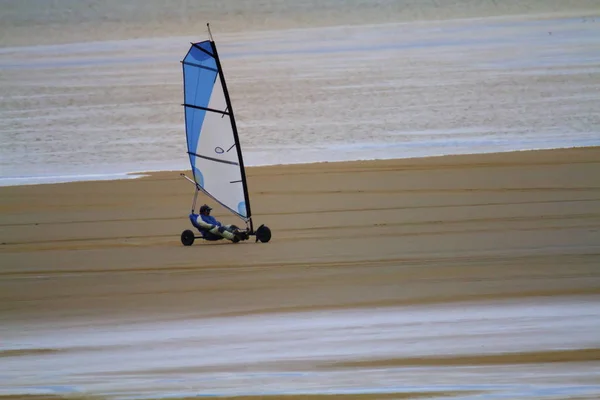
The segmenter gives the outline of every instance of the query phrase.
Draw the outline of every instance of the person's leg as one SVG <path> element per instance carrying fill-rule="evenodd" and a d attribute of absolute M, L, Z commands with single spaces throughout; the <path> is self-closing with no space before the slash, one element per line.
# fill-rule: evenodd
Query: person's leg
<path fill-rule="evenodd" d="M 216 226 L 203 221 L 200 215 L 197 219 L 197 224 L 204 229 L 205 229 L 210 233 L 227 239 L 236 242 L 240 240 L 235 234 L 231 232 L 224 226 Z"/>
<path fill-rule="evenodd" d="M 241 240 L 245 240 L 249 238 L 248 231 L 246 230 L 242 230 L 238 227 L 235 225 L 225 225 L 225 227 L 228 231 L 233 233 L 235 235 Z"/>
<path fill-rule="evenodd" d="M 234 241 L 239 241 L 239 239 L 235 234 L 230 231 L 224 226 L 214 226 L 214 228 L 210 229 L 209 232 L 213 234 L 221 236 L 229 240 Z"/>

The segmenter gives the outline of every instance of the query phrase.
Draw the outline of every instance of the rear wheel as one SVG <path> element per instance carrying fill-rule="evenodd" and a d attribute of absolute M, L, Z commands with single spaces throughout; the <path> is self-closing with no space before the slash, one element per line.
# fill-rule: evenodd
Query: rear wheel
<path fill-rule="evenodd" d="M 269 242 L 271 238 L 271 231 L 267 226 L 263 225 L 261 225 L 256 231 L 256 235 L 257 241 L 259 241 L 265 243 Z"/>
<path fill-rule="evenodd" d="M 184 246 L 191 246 L 194 242 L 195 237 L 193 231 L 189 230 L 184 230 L 181 235 L 181 241 Z"/>

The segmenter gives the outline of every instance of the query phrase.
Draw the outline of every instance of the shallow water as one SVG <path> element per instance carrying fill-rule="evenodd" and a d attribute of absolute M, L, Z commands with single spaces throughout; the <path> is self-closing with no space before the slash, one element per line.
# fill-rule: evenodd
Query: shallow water
<path fill-rule="evenodd" d="M 545 18 L 528 16 L 461 20 L 427 21 L 228 33 L 217 36 L 247 165 L 262 165 L 364 159 L 378 159 L 600 145 L 600 120 L 596 111 L 600 104 L 600 19 L 583 17 Z M 203 34 L 193 37 L 165 37 L 34 46 L 7 47 L 0 49 L 0 83 L 4 91 L 0 103 L 0 185 L 114 178 L 133 171 L 187 169 L 181 93 L 181 71 L 179 63 L 192 40 L 203 40 Z"/>
<path fill-rule="evenodd" d="M 580 348 L 594 352 L 600 345 L 600 298 L 596 296 L 537 298 L 478 303 L 462 303 L 422 306 L 335 310 L 195 319 L 173 316 L 130 321 L 116 319 L 88 320 L 84 318 L 4 325 L 1 329 L 3 341 L 3 368 L 0 393 L 85 393 L 117 398 L 216 395 L 395 393 L 443 393 L 463 392 L 459 398 L 556 398 L 579 395 L 600 396 L 600 364 L 572 356 Z M 506 359 L 493 358 L 502 353 L 512 354 Z M 558 353 L 551 361 L 546 353 Z"/>

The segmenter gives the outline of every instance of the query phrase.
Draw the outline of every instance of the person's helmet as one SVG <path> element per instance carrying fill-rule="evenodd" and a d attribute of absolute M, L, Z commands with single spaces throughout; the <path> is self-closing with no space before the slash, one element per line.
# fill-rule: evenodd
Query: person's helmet
<path fill-rule="evenodd" d="M 209 213 L 212 209 L 211 207 L 205 204 L 201 206 L 199 212 L 200 210 L 200 214 Z"/>

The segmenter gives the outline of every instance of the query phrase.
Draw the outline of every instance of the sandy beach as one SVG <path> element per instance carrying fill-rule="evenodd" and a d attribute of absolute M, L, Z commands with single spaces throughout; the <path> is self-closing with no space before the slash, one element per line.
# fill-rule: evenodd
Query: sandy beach
<path fill-rule="evenodd" d="M 312 164 L 249 168 L 248 177 L 255 225 L 266 224 L 274 231 L 271 243 L 244 242 L 240 244 L 200 242 L 183 248 L 178 237 L 188 226 L 187 216 L 194 188 L 175 171 L 156 173 L 138 179 L 0 188 L 1 225 L 0 272 L 0 308 L 3 363 L 8 366 L 0 390 L 8 395 L 31 388 L 43 381 L 39 369 L 53 358 L 78 352 L 55 343 L 41 343 L 54 335 L 73 339 L 72 347 L 78 347 L 75 327 L 118 333 L 124 325 L 161 323 L 167 339 L 169 328 L 186 321 L 239 321 L 243 317 L 267 321 L 281 315 L 328 315 L 349 310 L 368 314 L 392 307 L 422 307 L 424 313 L 445 306 L 457 311 L 478 304 L 525 303 L 533 300 L 541 306 L 563 299 L 582 298 L 597 309 L 600 298 L 600 186 L 600 148 L 573 149 L 438 157 L 417 159 Z M 591 336 L 581 342 L 552 345 L 506 352 L 501 345 L 460 354 L 379 355 L 373 350 L 361 355 L 320 360 L 301 356 L 269 361 L 269 370 L 316 370 L 334 365 L 343 369 L 412 366 L 463 366 L 558 365 L 569 371 L 584 362 L 586 373 L 572 376 L 573 384 L 598 384 L 600 342 L 593 332 L 600 322 L 596 318 L 578 330 Z M 260 370 L 265 365 L 233 361 L 219 365 L 191 368 L 187 372 Z M 120 397 L 101 385 L 97 375 L 93 386 L 79 390 L 88 394 Z M 215 215 L 226 223 L 240 222 L 215 206 Z M 54 381 L 75 381 L 66 369 Z M 424 395 L 397 390 L 395 398 Z M 210 345 L 199 340 L 186 344 L 198 349 Z M 163 371 L 164 377 L 174 373 L 173 368 Z M 111 356 L 116 365 L 119 357 L 118 352 Z M 338 335 L 352 335 L 352 331 L 341 331 Z"/>
<path fill-rule="evenodd" d="M 134 0 L 122 1 L 76 0 L 0 0 L 0 351 L 0 398 L 126 400 L 211 397 L 247 399 L 300 398 L 400 399 L 415 398 L 584 400 L 600 398 L 600 87 L 600 20 L 598 0 L 465 0 L 445 1 L 389 0 Z M 186 127 L 181 62 L 192 42 L 209 39 L 208 21 L 219 48 L 247 172 L 255 228 L 264 223 L 274 231 L 271 243 L 196 242 L 191 248 L 181 245 L 180 233 L 188 228 L 194 187 L 178 171 L 190 167 L 186 153 Z M 205 197 L 201 198 L 225 224 L 241 222 Z"/>

